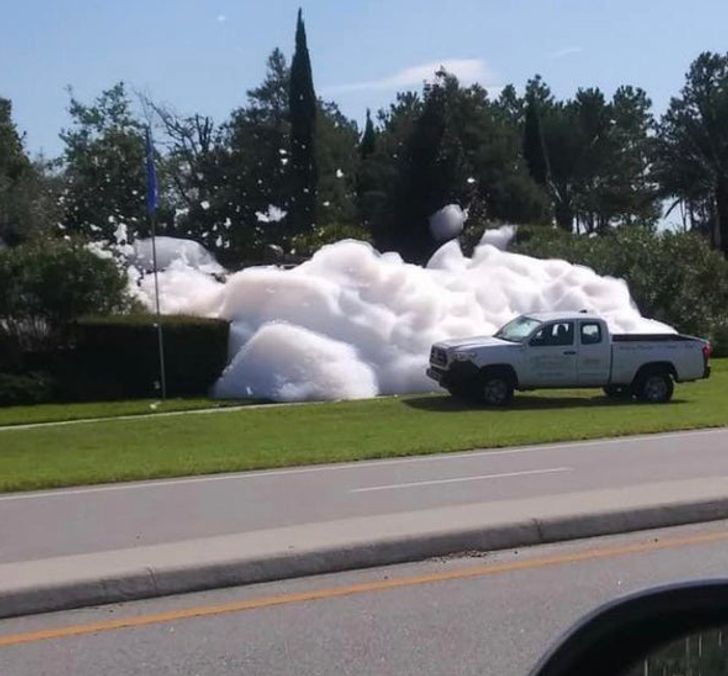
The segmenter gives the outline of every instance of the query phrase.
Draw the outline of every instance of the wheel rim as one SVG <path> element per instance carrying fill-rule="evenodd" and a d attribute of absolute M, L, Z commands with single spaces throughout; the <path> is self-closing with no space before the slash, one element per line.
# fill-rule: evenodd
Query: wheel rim
<path fill-rule="evenodd" d="M 486 382 L 484 388 L 484 398 L 487 403 L 496 404 L 501 404 L 506 400 L 508 393 L 508 387 L 506 381 L 499 379 L 493 379 Z"/>
<path fill-rule="evenodd" d="M 649 401 L 662 401 L 666 396 L 668 387 L 664 378 L 659 376 L 654 376 L 647 379 L 644 386 L 644 397 Z"/>

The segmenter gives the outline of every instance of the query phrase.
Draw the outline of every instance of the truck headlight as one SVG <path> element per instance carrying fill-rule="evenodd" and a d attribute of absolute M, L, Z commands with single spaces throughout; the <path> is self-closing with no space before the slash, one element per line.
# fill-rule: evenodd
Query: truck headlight
<path fill-rule="evenodd" d="M 455 352 L 453 356 L 455 360 L 462 361 L 473 359 L 476 357 L 476 352 L 472 351 L 459 351 Z"/>

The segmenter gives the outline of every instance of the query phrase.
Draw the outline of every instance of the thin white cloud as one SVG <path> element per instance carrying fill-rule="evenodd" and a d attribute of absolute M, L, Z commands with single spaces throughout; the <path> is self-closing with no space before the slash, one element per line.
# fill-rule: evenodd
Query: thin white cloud
<path fill-rule="evenodd" d="M 583 48 L 579 46 L 570 46 L 552 52 L 547 55 L 553 59 L 559 59 L 568 56 L 580 53 L 583 51 Z"/>
<path fill-rule="evenodd" d="M 221 23 L 223 23 L 227 21 L 227 19 L 226 15 L 222 14 L 221 14 L 217 16 L 217 21 Z"/>
<path fill-rule="evenodd" d="M 478 82 L 485 84 L 494 80 L 494 76 L 484 61 L 479 59 L 444 59 L 442 60 L 408 67 L 381 79 L 357 82 L 331 86 L 325 89 L 332 93 L 371 90 L 392 90 L 402 87 L 419 86 L 426 81 L 432 81 L 436 72 L 442 68 L 456 76 L 462 83 L 467 84 Z"/>

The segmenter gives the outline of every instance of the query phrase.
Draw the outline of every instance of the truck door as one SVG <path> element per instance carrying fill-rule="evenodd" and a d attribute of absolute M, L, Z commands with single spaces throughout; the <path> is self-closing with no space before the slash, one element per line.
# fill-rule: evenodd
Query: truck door
<path fill-rule="evenodd" d="M 527 349 L 527 369 L 526 378 L 527 382 L 523 384 L 541 387 L 567 387 L 576 385 L 577 371 L 577 352 L 575 342 L 575 324 L 572 320 L 545 324 L 530 340 Z"/>
<path fill-rule="evenodd" d="M 609 383 L 611 363 L 611 347 L 602 323 L 591 320 L 579 321 L 577 365 L 578 384 L 584 386 L 603 386 Z"/>

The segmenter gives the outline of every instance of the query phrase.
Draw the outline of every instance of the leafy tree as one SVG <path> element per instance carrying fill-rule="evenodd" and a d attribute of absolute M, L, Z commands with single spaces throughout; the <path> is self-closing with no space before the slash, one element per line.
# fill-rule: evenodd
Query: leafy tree
<path fill-rule="evenodd" d="M 626 86 L 618 89 L 610 102 L 599 89 L 579 89 L 572 100 L 556 101 L 540 76 L 528 82 L 522 108 L 510 103 L 509 110 L 523 110 L 520 121 L 523 131 L 524 155 L 533 179 L 546 189 L 551 199 L 554 217 L 559 227 L 569 232 L 573 229 L 603 233 L 611 225 L 639 223 L 653 225 L 659 216 L 658 194 L 650 177 L 652 118 L 650 112 L 651 103 L 642 90 Z"/>
<path fill-rule="evenodd" d="M 0 98 L 0 239 L 8 244 L 16 244 L 34 234 L 50 228 L 52 223 L 57 216 L 56 199 L 53 177 L 49 175 L 49 165 L 42 158 L 33 163 L 26 154 L 23 143 L 23 138 L 18 132 L 12 118 L 12 105 L 10 100 Z"/>
<path fill-rule="evenodd" d="M 157 158 L 157 170 L 158 180 L 168 191 L 162 202 L 161 233 L 195 239 L 211 250 L 223 248 L 223 241 L 218 237 L 219 217 L 211 207 L 218 204 L 216 197 L 221 183 L 217 147 L 219 131 L 210 117 L 197 114 L 182 116 L 167 106 L 157 104 L 147 97 L 142 97 L 142 104 L 149 112 L 151 117 L 159 121 L 164 132 L 162 139 L 157 139 L 156 146 L 166 148 L 166 154 Z"/>
<path fill-rule="evenodd" d="M 232 250 L 240 257 L 259 251 L 267 244 L 279 241 L 284 234 L 281 222 L 259 221 L 256 214 L 268 214 L 271 205 L 283 211 L 287 208 L 288 170 L 291 161 L 290 144 L 290 118 L 288 101 L 290 81 L 290 71 L 282 52 L 276 48 L 268 58 L 266 75 L 262 85 L 247 92 L 247 105 L 236 110 L 223 128 L 218 144 L 221 178 L 218 208 L 224 224 L 229 223 Z"/>
<path fill-rule="evenodd" d="M 290 173 L 291 189 L 289 197 L 288 225 L 292 232 L 302 232 L 312 228 L 316 221 L 318 177 L 316 143 L 317 100 L 315 95 L 302 12 L 299 8 L 297 21 L 295 50 L 291 65 L 289 100 L 291 127 L 291 146 Z"/>
<path fill-rule="evenodd" d="M 63 198 L 66 225 L 72 230 L 97 238 L 112 239 L 119 224 L 126 224 L 130 236 L 139 231 L 146 231 L 146 211 L 145 148 L 143 126 L 134 115 L 123 83 L 119 82 L 110 89 L 105 91 L 90 105 L 82 104 L 72 94 L 69 111 L 74 126 L 61 132 L 61 138 L 65 145 L 63 160 L 65 187 Z"/>
<path fill-rule="evenodd" d="M 291 74 L 283 53 L 276 48 L 268 58 L 266 76 L 261 85 L 248 91 L 246 104 L 234 111 L 228 121 L 215 130 L 211 122 L 200 116 L 184 118 L 171 114 L 172 128 L 168 130 L 169 152 L 166 158 L 180 202 L 178 230 L 201 241 L 229 263 L 235 265 L 247 260 L 259 260 L 266 252 L 266 247 L 273 244 L 291 248 L 296 233 L 284 215 L 289 208 L 297 181 L 292 159 L 292 139 L 289 104 Z M 316 194 L 318 201 L 319 225 L 355 222 L 355 184 L 358 160 L 357 153 L 358 132 L 355 124 L 344 116 L 335 104 L 318 100 L 315 133 L 315 164 L 319 168 L 320 184 Z M 200 127 L 205 133 L 205 143 L 200 134 Z"/>
<path fill-rule="evenodd" d="M 131 309 L 134 303 L 127 292 L 128 279 L 125 273 L 113 259 L 101 258 L 77 241 L 45 237 L 31 240 L 16 247 L 0 251 L 0 340 L 28 349 L 36 349 L 46 346 L 56 346 L 63 338 L 70 322 L 85 314 L 104 314 Z"/>
<path fill-rule="evenodd" d="M 549 175 L 549 171 L 541 123 L 541 103 L 532 86 L 528 91 L 525 100 L 525 113 L 523 139 L 523 154 L 530 173 L 534 180 L 541 186 L 546 186 Z"/>
<path fill-rule="evenodd" d="M 368 229 L 370 214 L 376 211 L 377 201 L 383 194 L 377 190 L 379 162 L 375 154 L 377 147 L 377 134 L 371 116 L 370 109 L 366 108 L 366 116 L 365 129 L 358 146 L 359 158 L 356 181 L 356 204 L 359 222 Z"/>
<path fill-rule="evenodd" d="M 396 206 L 396 195 L 400 180 L 400 168 L 407 140 L 413 130 L 415 123 L 422 111 L 422 101 L 418 94 L 413 92 L 401 92 L 396 95 L 396 101 L 386 110 L 379 110 L 378 119 L 381 129 L 377 136 L 374 152 L 360 163 L 360 187 L 358 196 L 359 218 L 361 223 L 374 234 L 378 248 L 390 248 L 392 239 L 387 231 L 396 227 L 393 216 Z"/>
<path fill-rule="evenodd" d="M 17 202 L 17 193 L 20 184 L 27 180 L 28 175 L 32 172 L 31 164 L 24 151 L 22 139 L 12 119 L 12 105 L 10 100 L 0 98 L 0 237 L 4 240 L 13 240 L 17 238 L 21 227 L 19 209 Z"/>
<path fill-rule="evenodd" d="M 518 124 L 523 117 L 525 108 L 525 98 L 520 98 L 513 84 L 507 84 L 501 91 L 498 98 L 495 103 L 502 113 L 514 124 Z M 540 79 L 540 75 L 535 77 Z"/>
<path fill-rule="evenodd" d="M 728 256 L 728 52 L 724 55 L 704 52 L 691 64 L 681 96 L 672 99 L 668 110 L 660 120 L 655 167 L 655 172 L 664 193 L 685 202 L 690 210 L 703 206 L 703 223 L 710 232 L 713 246 Z"/>
<path fill-rule="evenodd" d="M 641 225 L 654 226 L 661 214 L 658 190 L 650 171 L 654 152 L 654 122 L 651 112 L 651 101 L 642 89 L 629 86 L 618 87 L 609 106 L 610 119 L 610 130 L 608 136 L 608 158 L 597 189 L 598 194 L 597 207 L 598 214 L 596 218 L 599 228 L 603 231 L 608 224 Z"/>
<path fill-rule="evenodd" d="M 370 109 L 367 107 L 366 114 L 366 118 L 365 129 L 361 140 L 359 146 L 360 157 L 364 160 L 374 153 L 376 142 L 376 134 L 371 117 Z"/>
<path fill-rule="evenodd" d="M 356 123 L 344 116 L 334 102 L 317 101 L 316 150 L 316 165 L 318 169 L 317 211 L 318 217 L 317 226 L 336 224 L 354 224 L 357 218 L 356 194 L 357 186 L 357 176 L 360 160 L 358 149 L 359 133 Z"/>
<path fill-rule="evenodd" d="M 380 190 L 383 194 L 370 217 L 378 246 L 398 250 L 407 260 L 424 261 L 437 246 L 428 233 L 428 216 L 448 203 L 454 202 L 470 209 L 470 220 L 477 221 L 485 218 L 521 222 L 538 221 L 543 219 L 544 199 L 539 188 L 529 176 L 522 158 L 518 129 L 500 104 L 489 100 L 486 91 L 478 85 L 462 88 L 455 77 L 445 72 L 439 72 L 434 83 L 425 86 L 422 99 L 415 95 L 400 95 L 397 104 L 381 116 L 383 127 L 373 159 L 379 160 Z"/>
<path fill-rule="evenodd" d="M 388 234 L 394 237 L 390 245 L 407 259 L 422 263 L 432 251 L 433 243 L 428 233 L 428 217 L 456 197 L 453 193 L 459 178 L 464 182 L 463 158 L 460 146 L 444 143 L 448 119 L 448 100 L 446 87 L 458 86 L 452 80 L 425 86 L 423 108 L 406 142 L 400 163 L 400 183 L 395 205 L 396 226 L 388 229 Z"/>
<path fill-rule="evenodd" d="M 12 101 L 0 97 L 0 147 L 3 151 L 0 155 L 0 168 L 3 176 L 13 180 L 31 167 L 23 147 L 23 140 L 12 119 Z"/>

